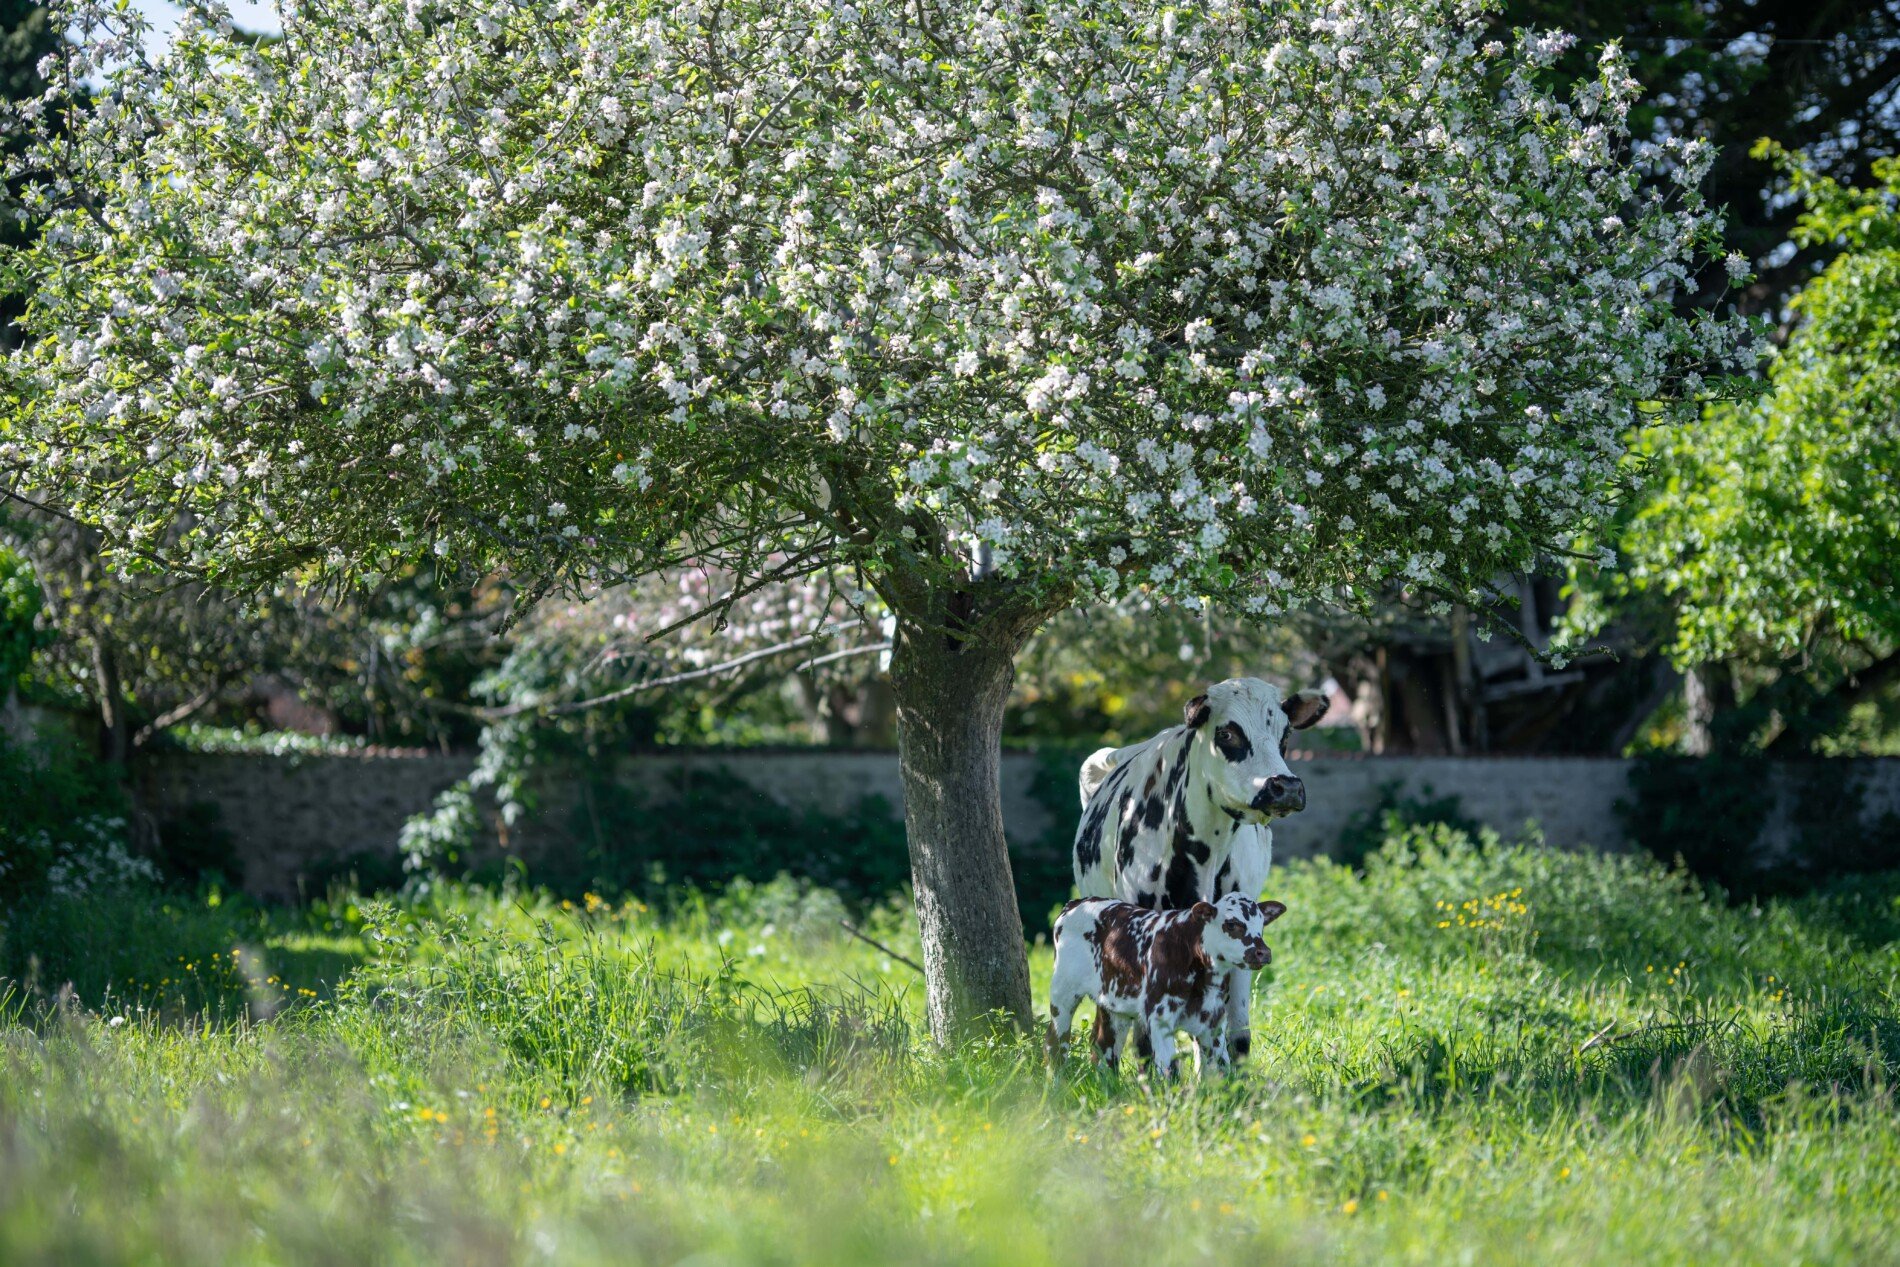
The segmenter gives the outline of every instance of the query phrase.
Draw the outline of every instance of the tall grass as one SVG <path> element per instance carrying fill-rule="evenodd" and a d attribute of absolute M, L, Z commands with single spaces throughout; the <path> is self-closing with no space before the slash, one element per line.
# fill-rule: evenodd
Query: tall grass
<path fill-rule="evenodd" d="M 338 902 L 252 927 L 255 971 L 282 960 L 277 994 L 243 993 L 201 1010 L 96 986 L 62 1005 L 51 986 L 0 985 L 0 1262 L 423 1262 L 1060 1263 L 1308 1260 L 1851 1263 L 1900 1261 L 1900 1133 L 1890 1084 L 1900 1065 L 1900 882 L 1891 876 L 1788 903 L 1731 907 L 1645 861 L 1501 845 L 1425 829 L 1388 843 L 1360 872 L 1320 862 L 1277 869 L 1271 894 L 1289 905 L 1257 990 L 1255 1055 L 1238 1076 L 1159 1086 L 1073 1060 L 1052 1077 L 1031 1041 L 1003 1037 L 938 1054 L 920 1033 L 921 993 L 910 970 L 838 931 L 828 898 L 779 882 L 670 912 L 453 889 L 414 903 Z M 877 938 L 915 955 L 908 919 L 895 909 L 878 916 Z M 69 955 L 113 926 L 68 926 Z"/>

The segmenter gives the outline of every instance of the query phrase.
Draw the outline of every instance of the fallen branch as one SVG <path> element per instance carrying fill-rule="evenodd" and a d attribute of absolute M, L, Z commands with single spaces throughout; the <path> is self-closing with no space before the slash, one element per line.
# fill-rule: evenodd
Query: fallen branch
<path fill-rule="evenodd" d="M 864 933 L 845 920 L 840 920 L 839 925 L 850 935 L 878 949 L 893 959 L 906 965 L 921 975 L 925 973 L 924 969 L 912 960 Z"/>
<path fill-rule="evenodd" d="M 1611 1033 L 1616 1029 L 1618 1022 L 1614 1019 L 1593 1034 L 1580 1046 L 1578 1054 L 1580 1055 L 1587 1052 L 1606 1040 Z"/>

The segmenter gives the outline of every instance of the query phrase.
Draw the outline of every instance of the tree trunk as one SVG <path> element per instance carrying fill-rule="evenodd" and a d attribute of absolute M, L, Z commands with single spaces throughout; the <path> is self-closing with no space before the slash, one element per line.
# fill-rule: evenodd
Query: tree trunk
<path fill-rule="evenodd" d="M 1714 725 L 1720 714 L 1734 707 L 1735 695 L 1730 671 L 1726 663 L 1712 662 L 1693 666 L 1684 676 L 1685 731 L 1682 746 L 1685 753 L 1692 756 L 1709 756 L 1714 752 L 1718 741 Z"/>
<path fill-rule="evenodd" d="M 902 629 L 892 663 L 908 842 L 926 972 L 929 1024 L 938 1043 L 948 1045 L 982 1032 L 993 1013 L 1024 1029 L 1031 1025 L 1030 991 L 1022 925 L 1013 885 L 1001 814 L 1000 743 L 1004 709 L 1012 682 L 1016 638 L 964 641 L 937 631 Z"/>
<path fill-rule="evenodd" d="M 90 637 L 96 692 L 101 724 L 100 755 L 106 762 L 122 767 L 127 764 L 131 751 L 131 726 L 121 694 L 122 686 L 116 661 L 104 636 L 94 631 Z"/>

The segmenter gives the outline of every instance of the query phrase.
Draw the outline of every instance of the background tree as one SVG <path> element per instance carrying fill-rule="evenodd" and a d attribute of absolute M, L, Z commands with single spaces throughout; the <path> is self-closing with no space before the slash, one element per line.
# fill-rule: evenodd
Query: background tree
<path fill-rule="evenodd" d="M 1758 704 L 1735 738 L 1781 752 L 1803 749 L 1840 726 L 1847 712 L 1900 683 L 1900 533 L 1900 343 L 1900 158 L 1877 160 L 1871 187 L 1846 186 L 1772 146 L 1762 154 L 1779 159 L 1805 205 L 1793 239 L 1803 247 L 1833 246 L 1841 252 L 1792 302 L 1798 324 L 1767 370 L 1768 391 L 1753 403 L 1712 405 L 1694 426 L 1648 432 L 1633 459 L 1654 468 L 1645 494 L 1628 508 L 1616 544 L 1628 563 L 1622 572 L 1580 577 L 1592 601 L 1582 618 L 1599 622 L 1635 601 L 1664 601 L 1661 645 L 1679 667 L 1702 672 L 1708 710 L 1750 692 Z"/>
<path fill-rule="evenodd" d="M 1391 579 L 1467 599 L 1600 516 L 1620 483 L 1620 438 L 1637 404 L 1696 394 L 1703 365 L 1748 358 L 1739 326 L 1672 315 L 1667 298 L 1717 238 L 1694 187 L 1711 156 L 1699 143 L 1670 151 L 1681 185 L 1642 188 L 1624 130 L 1636 87 L 1614 55 L 1567 101 L 1534 82 L 1568 44 L 1553 36 L 1487 43 L 1480 8 L 1438 1 L 1301 10 L 973 0 L 862 8 L 813 0 L 701 6 L 323 3 L 288 10 L 281 43 L 250 48 L 217 16 L 185 22 L 162 69 L 140 60 L 135 17 L 96 3 L 61 11 L 80 38 L 60 67 L 63 83 L 99 75 L 110 90 L 31 148 L 28 207 L 48 228 L 10 267 L 32 286 L 14 435 L 0 457 L 103 534 L 123 566 L 155 558 L 233 586 L 297 572 L 313 582 L 369 579 L 425 558 L 507 572 L 529 600 L 700 562 L 735 578 L 705 614 L 714 619 L 760 586 L 828 570 L 860 578 L 897 620 L 892 673 L 932 1029 L 946 1041 L 994 1009 L 1027 1019 L 1028 982 L 998 799 L 998 739 L 1016 651 L 1053 612 L 1141 588 L 1272 617 L 1301 599 L 1364 600 Z"/>
<path fill-rule="evenodd" d="M 1891 0 L 1674 0 L 1660 4 L 1623 0 L 1508 0 L 1502 15 L 1507 23 L 1560 27 L 1578 36 L 1578 45 L 1552 68 L 1564 81 L 1587 73 L 1597 47 L 1616 40 L 1629 50 L 1633 72 L 1647 90 L 1630 115 L 1637 139 L 1700 137 L 1717 148 L 1702 189 L 1712 205 L 1726 208 L 1726 239 L 1755 263 L 1759 273 L 1741 297 L 1744 306 L 1771 313 L 1825 261 L 1833 247 L 1794 233 L 1801 206 L 1775 166 L 1753 148 L 1764 137 L 1805 153 L 1815 173 L 1850 183 L 1869 182 L 1874 161 L 1900 149 L 1900 5 Z M 1717 284 L 1684 296 L 1691 302 L 1710 302 L 1722 289 Z"/>
<path fill-rule="evenodd" d="M 0 0 L 0 96 L 10 102 L 39 102 L 47 86 L 39 70 L 40 61 L 60 47 L 59 31 L 42 5 L 14 0 Z M 18 345 L 18 336 L 13 324 L 22 309 L 19 295 L 0 290 L 0 349 L 10 349 Z M 30 224 L 8 216 L 0 224 L 0 243 L 15 247 L 27 240 L 34 230 Z M 21 140 L 16 136 L 9 142 L 9 149 L 17 153 Z"/>
<path fill-rule="evenodd" d="M 256 724 L 323 732 L 350 730 L 378 742 L 432 742 L 472 738 L 478 727 L 459 706 L 472 682 L 502 658 L 496 640 L 508 607 L 494 586 L 472 591 L 446 584 L 427 566 L 382 578 L 377 586 L 339 596 L 282 584 L 248 594 L 167 572 L 125 572 L 108 566 L 97 531 L 53 515 L 18 509 L 0 517 L 0 548 L 28 563 L 41 597 L 35 605 L 35 692 L 51 700 L 79 702 L 96 724 L 100 756 L 121 766 L 155 739 L 182 723 Z"/>

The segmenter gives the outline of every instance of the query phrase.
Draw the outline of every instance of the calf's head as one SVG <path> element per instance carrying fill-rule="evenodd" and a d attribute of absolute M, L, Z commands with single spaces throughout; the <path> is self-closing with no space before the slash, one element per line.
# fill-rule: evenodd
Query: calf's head
<path fill-rule="evenodd" d="M 1236 678 L 1216 684 L 1187 704 L 1184 722 L 1196 734 L 1189 751 L 1197 786 L 1204 782 L 1221 808 L 1238 818 L 1259 822 L 1297 812 L 1305 807 L 1304 785 L 1287 764 L 1284 750 L 1291 731 L 1313 726 L 1327 712 L 1328 698 L 1317 690 L 1283 696 L 1278 688 L 1257 678 Z"/>
<path fill-rule="evenodd" d="M 1241 893 L 1230 893 L 1217 904 L 1200 903 L 1195 909 L 1196 916 L 1203 920 L 1202 947 L 1215 966 L 1257 969 L 1271 963 L 1271 953 L 1264 940 L 1264 928 L 1286 911 L 1285 905 L 1276 901 L 1257 902 Z"/>

